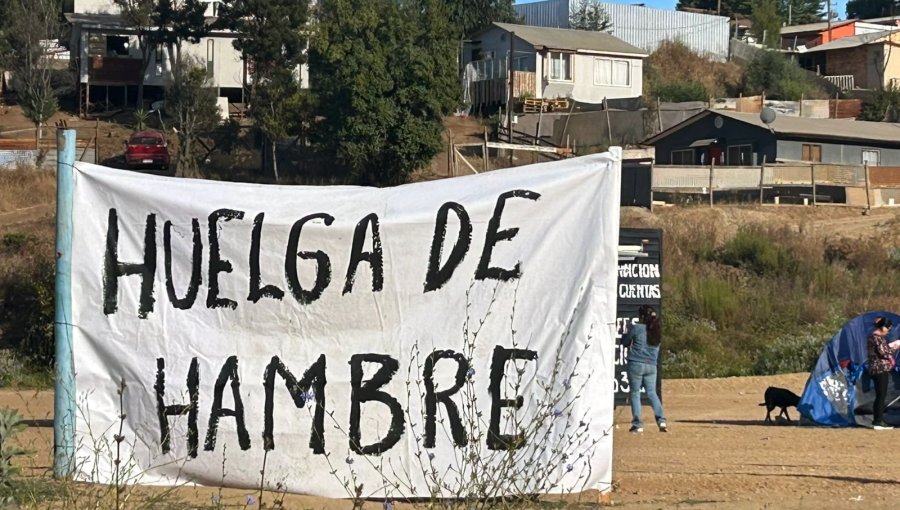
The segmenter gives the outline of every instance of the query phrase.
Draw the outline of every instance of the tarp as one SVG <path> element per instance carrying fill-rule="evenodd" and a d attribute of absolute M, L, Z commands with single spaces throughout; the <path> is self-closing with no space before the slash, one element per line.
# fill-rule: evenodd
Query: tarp
<path fill-rule="evenodd" d="M 362 486 L 366 497 L 419 497 L 482 494 L 469 480 L 475 468 L 491 492 L 560 493 L 579 488 L 611 489 L 620 150 L 613 153 L 384 189 L 344 186 L 271 186 L 160 177 L 77 163 L 75 177 L 72 289 L 77 407 L 77 479 L 113 484 L 117 464 L 129 483 L 161 484 L 192 483 L 241 487 L 266 487 L 330 497 L 348 497 L 347 487 Z M 506 447 L 517 449 L 512 462 Z"/>
<path fill-rule="evenodd" d="M 824 347 L 804 389 L 798 408 L 804 418 L 816 424 L 843 427 L 858 425 L 871 426 L 874 389 L 867 372 L 867 338 L 874 328 L 874 321 L 879 317 L 887 317 L 895 324 L 888 336 L 888 340 L 895 340 L 900 334 L 900 315 L 885 311 L 873 311 L 859 316 L 847 322 Z M 885 415 L 886 422 L 900 425 L 900 413 L 895 417 L 891 410 L 899 404 L 896 400 L 900 395 L 900 373 L 894 370 L 891 375 L 886 403 L 889 410 Z"/>

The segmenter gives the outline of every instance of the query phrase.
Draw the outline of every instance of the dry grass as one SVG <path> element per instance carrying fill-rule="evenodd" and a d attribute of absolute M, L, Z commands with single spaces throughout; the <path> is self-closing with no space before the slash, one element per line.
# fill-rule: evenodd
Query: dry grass
<path fill-rule="evenodd" d="M 673 41 L 666 41 L 657 48 L 645 61 L 645 81 L 651 85 L 645 88 L 645 97 L 648 93 L 655 103 L 652 90 L 654 85 L 665 83 L 684 82 L 697 82 L 701 84 L 709 97 L 722 97 L 733 94 L 742 87 L 744 79 L 744 69 L 738 64 L 731 62 L 718 62 L 694 52 L 681 42 Z"/>
<path fill-rule="evenodd" d="M 55 199 L 55 173 L 48 171 L 36 170 L 32 168 L 23 168 L 14 170 L 0 170 L 0 214 L 36 205 L 53 203 Z"/>
<path fill-rule="evenodd" d="M 845 322 L 859 314 L 874 310 L 900 311 L 900 241 L 884 236 L 883 221 L 889 221 L 894 212 L 866 228 L 857 227 L 858 238 L 838 237 L 842 222 L 857 223 L 859 211 L 792 207 L 725 207 L 669 207 L 654 214 L 625 210 L 622 225 L 662 228 L 664 232 L 664 328 L 667 377 L 692 377 L 757 375 L 806 370 L 828 338 Z M 824 224 L 830 228 L 808 229 L 809 224 Z"/>

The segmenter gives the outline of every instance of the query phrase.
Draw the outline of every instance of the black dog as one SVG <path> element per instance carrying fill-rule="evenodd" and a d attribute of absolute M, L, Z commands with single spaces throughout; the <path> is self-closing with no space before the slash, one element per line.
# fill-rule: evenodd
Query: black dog
<path fill-rule="evenodd" d="M 758 405 L 767 407 L 767 414 L 765 419 L 765 423 L 771 423 L 771 418 L 770 414 L 773 409 L 780 406 L 781 410 L 778 416 L 784 416 L 789 423 L 791 420 L 787 412 L 787 407 L 791 406 L 796 407 L 799 403 L 800 397 L 791 391 L 783 388 L 775 387 L 768 387 L 765 392 L 764 397 L 765 402 Z"/>

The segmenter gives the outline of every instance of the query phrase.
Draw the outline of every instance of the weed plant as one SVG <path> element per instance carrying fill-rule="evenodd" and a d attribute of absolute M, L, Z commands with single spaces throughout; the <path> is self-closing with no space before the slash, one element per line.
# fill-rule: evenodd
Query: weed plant
<path fill-rule="evenodd" d="M 798 234 L 795 230 L 763 225 L 745 225 L 730 233 L 726 227 L 711 221 L 696 226 L 667 220 L 662 226 L 665 235 L 663 285 L 664 307 L 664 368 L 666 376 L 671 378 L 761 375 L 810 370 L 822 347 L 845 321 L 863 312 L 881 309 L 895 312 L 900 306 L 900 286 L 897 242 L 883 239 L 862 240 L 830 239 Z"/>

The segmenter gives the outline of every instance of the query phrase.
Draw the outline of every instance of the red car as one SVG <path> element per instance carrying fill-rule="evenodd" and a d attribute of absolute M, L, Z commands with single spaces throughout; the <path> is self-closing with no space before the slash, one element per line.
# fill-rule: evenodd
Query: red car
<path fill-rule="evenodd" d="M 168 170 L 170 163 L 170 157 L 165 137 L 161 133 L 154 131 L 141 131 L 133 134 L 126 143 L 125 157 L 126 163 L 129 168 L 152 167 Z"/>

